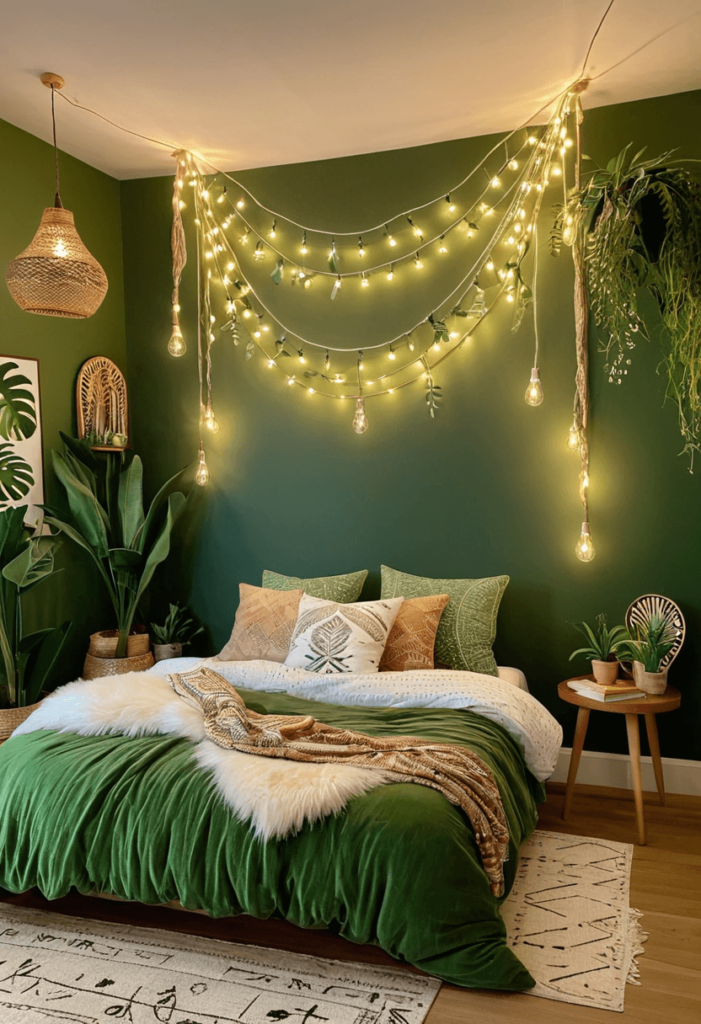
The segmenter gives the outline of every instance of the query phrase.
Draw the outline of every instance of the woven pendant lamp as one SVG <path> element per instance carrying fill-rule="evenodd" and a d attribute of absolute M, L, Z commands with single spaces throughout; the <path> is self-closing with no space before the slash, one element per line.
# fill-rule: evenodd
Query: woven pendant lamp
<path fill-rule="evenodd" d="M 63 87 L 64 80 L 51 72 L 41 75 L 42 83 L 51 88 L 53 129 L 56 166 L 56 188 L 55 205 L 44 210 L 39 227 L 30 245 L 8 266 L 6 277 L 8 288 L 13 298 L 23 310 L 43 315 L 83 319 L 89 317 L 99 308 L 107 291 L 108 283 L 104 270 L 87 249 L 75 229 L 73 213 L 63 208 L 59 193 L 58 156 L 54 108 L 54 89 Z"/>

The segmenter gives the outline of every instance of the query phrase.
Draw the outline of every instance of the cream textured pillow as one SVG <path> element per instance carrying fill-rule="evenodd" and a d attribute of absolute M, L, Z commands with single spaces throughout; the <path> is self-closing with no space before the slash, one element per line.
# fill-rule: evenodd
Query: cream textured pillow
<path fill-rule="evenodd" d="M 342 673 L 368 673 L 377 672 L 389 634 L 404 599 L 400 597 L 388 600 L 347 604 L 324 600 L 304 594 L 299 604 L 299 613 L 285 665 L 323 674 Z"/>
<path fill-rule="evenodd" d="M 405 600 L 400 609 L 389 636 L 379 667 L 380 672 L 395 671 L 430 670 L 434 668 L 434 652 L 437 631 L 443 612 L 450 600 L 449 594 L 442 594 Z"/>
<path fill-rule="evenodd" d="M 286 591 L 261 588 L 242 583 L 239 587 L 240 601 L 230 639 L 218 656 L 219 660 L 232 661 L 265 660 L 283 664 L 289 651 L 291 638 L 297 618 L 303 591 L 299 589 Z"/>

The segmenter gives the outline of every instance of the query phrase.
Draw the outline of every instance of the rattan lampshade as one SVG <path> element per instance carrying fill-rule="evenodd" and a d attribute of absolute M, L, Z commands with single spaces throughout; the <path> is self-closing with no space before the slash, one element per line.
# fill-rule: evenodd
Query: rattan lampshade
<path fill-rule="evenodd" d="M 40 225 L 29 247 L 8 265 L 6 278 L 9 291 L 16 302 L 25 311 L 46 315 L 73 318 L 88 318 L 98 309 L 107 291 L 108 281 L 104 271 L 85 246 L 75 228 L 73 213 L 61 207 L 52 207 L 44 210 Z"/>

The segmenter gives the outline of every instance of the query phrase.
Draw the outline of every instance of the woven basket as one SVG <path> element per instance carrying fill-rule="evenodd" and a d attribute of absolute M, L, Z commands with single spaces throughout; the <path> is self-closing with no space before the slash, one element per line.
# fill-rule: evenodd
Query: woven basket
<path fill-rule="evenodd" d="M 41 702 L 30 706 L 5 709 L 0 709 L 0 743 L 4 742 L 22 722 L 23 722 L 40 706 Z"/>
<path fill-rule="evenodd" d="M 115 658 L 118 642 L 118 636 L 116 631 L 102 631 L 91 635 L 90 639 L 89 654 L 96 658 L 110 659 Z M 148 633 L 137 633 L 129 635 L 127 643 L 127 657 L 131 658 L 148 653 L 150 649 L 150 638 Z"/>
<path fill-rule="evenodd" d="M 135 671 L 144 671 L 150 668 L 154 663 L 153 655 L 149 652 L 132 657 L 119 658 L 107 658 L 103 657 L 97 658 L 87 653 L 83 669 L 82 678 L 87 680 L 122 674 Z"/>

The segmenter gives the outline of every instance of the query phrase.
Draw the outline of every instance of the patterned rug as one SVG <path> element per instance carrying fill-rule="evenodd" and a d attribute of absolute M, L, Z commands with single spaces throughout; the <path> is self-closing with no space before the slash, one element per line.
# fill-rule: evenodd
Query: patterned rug
<path fill-rule="evenodd" d="M 288 1020 L 289 1024 L 315 1024 L 324 1020 L 336 1024 L 422 1024 L 441 985 L 438 980 L 399 969 L 342 962 L 168 932 L 98 922 L 0 904 L 0 1024 L 94 1024 L 110 1020 L 141 1024 L 266 1024 Z"/>
<path fill-rule="evenodd" d="M 629 907 L 630 877 L 633 847 L 627 844 L 541 831 L 536 831 L 520 850 L 516 879 L 511 893 L 501 910 L 507 926 L 509 944 L 537 981 L 530 994 L 556 1000 L 623 1012 L 626 981 L 639 985 L 636 957 L 643 952 L 642 943 L 647 937 L 638 923 L 640 912 Z"/>

